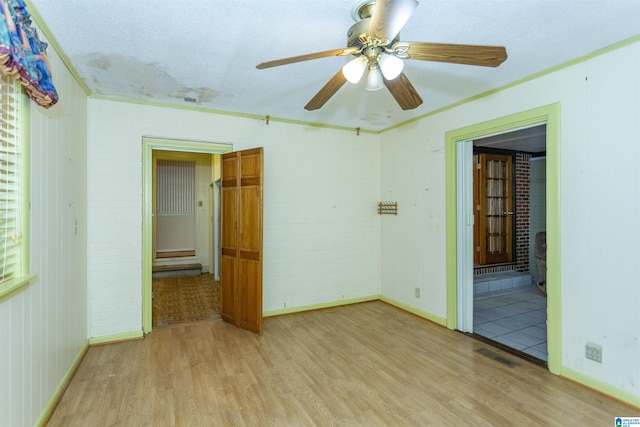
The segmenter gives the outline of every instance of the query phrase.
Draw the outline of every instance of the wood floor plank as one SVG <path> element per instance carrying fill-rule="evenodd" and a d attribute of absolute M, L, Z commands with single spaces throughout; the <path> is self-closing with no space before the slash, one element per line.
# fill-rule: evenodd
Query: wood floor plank
<path fill-rule="evenodd" d="M 614 417 L 632 413 L 634 409 L 573 383 L 554 376 L 541 367 L 494 349 L 501 356 L 519 362 L 519 366 L 511 368 L 474 351 L 488 345 L 458 333 L 444 329 L 378 301 L 318 311 L 266 318 L 262 336 L 238 329 L 222 321 L 208 321 L 157 329 L 145 339 L 90 348 L 50 421 L 49 426 L 165 425 L 198 426 L 367 425 L 533 425 L 566 426 L 568 419 L 579 420 L 580 425 L 611 425 Z"/>

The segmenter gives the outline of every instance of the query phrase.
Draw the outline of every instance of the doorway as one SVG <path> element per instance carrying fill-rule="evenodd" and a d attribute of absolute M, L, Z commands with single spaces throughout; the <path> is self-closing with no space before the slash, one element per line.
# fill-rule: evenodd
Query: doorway
<path fill-rule="evenodd" d="M 527 127 L 473 140 L 473 206 L 474 214 L 473 311 L 472 332 L 498 346 L 505 347 L 527 358 L 547 364 L 547 298 L 537 285 L 536 278 L 547 275 L 545 271 L 539 272 L 543 265 L 535 259 L 541 252 L 536 252 L 536 236 L 546 232 L 546 186 L 544 161 L 546 152 L 546 123 Z"/>
<path fill-rule="evenodd" d="M 473 235 L 473 213 L 471 196 L 466 203 L 458 191 L 460 184 L 460 157 L 473 157 L 470 150 L 468 156 L 460 155 L 466 151 L 464 142 L 535 126 L 541 124 L 546 124 L 546 223 L 548 248 L 547 259 L 547 328 L 548 368 L 552 373 L 559 374 L 562 359 L 561 314 L 560 236 L 559 218 L 560 122 L 560 105 L 556 103 L 447 132 L 445 136 L 446 182 L 446 212 L 448 220 L 446 225 L 447 259 L 447 328 L 471 332 L 473 329 L 473 268 L 459 268 L 465 264 L 472 265 L 473 255 L 473 240 L 466 236 Z"/>
<path fill-rule="evenodd" d="M 152 313 L 152 273 L 154 257 L 156 253 L 156 249 L 154 245 L 154 228 L 156 224 L 154 213 L 154 152 L 161 152 L 175 156 L 189 156 L 222 154 L 233 151 L 231 144 L 154 138 L 143 137 L 143 219 L 143 254 L 142 277 L 142 317 L 143 330 L 145 334 L 151 332 L 153 325 Z M 213 251 L 213 229 L 210 225 L 216 220 L 207 216 L 200 220 L 208 231 L 198 237 L 201 241 L 196 248 L 196 256 L 200 247 L 200 254 L 206 253 L 206 263 L 208 270 L 215 271 Z M 213 198 L 209 196 L 211 190 L 215 185 L 215 180 L 209 178 L 208 182 L 202 183 L 206 190 L 207 198 L 202 200 L 203 208 L 205 203 L 212 203 Z M 210 212 L 215 211 L 211 207 Z M 165 258 L 164 262 L 168 262 Z"/>
<path fill-rule="evenodd" d="M 203 272 L 214 272 L 215 262 L 212 252 L 211 240 L 215 240 L 215 232 L 212 228 L 214 212 L 220 208 L 215 203 L 211 189 L 219 178 L 219 154 L 200 153 L 166 150 L 152 150 L 153 168 L 152 172 L 153 222 L 153 272 L 159 276 L 180 275 L 180 271 L 186 272 L 199 269 Z"/>
<path fill-rule="evenodd" d="M 211 252 L 221 234 L 213 227 L 215 215 L 219 218 L 220 204 L 213 196 L 214 183 L 219 179 L 220 155 L 168 150 L 152 150 L 153 168 L 153 245 L 152 276 L 152 328 L 204 320 L 220 319 L 220 282 L 215 280 L 214 272 L 217 266 L 215 254 Z"/>

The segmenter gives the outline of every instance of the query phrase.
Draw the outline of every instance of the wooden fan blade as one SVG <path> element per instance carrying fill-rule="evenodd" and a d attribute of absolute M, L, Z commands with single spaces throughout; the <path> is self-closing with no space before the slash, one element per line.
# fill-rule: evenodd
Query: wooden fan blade
<path fill-rule="evenodd" d="M 393 45 L 394 51 L 398 46 L 400 50 L 405 51 L 406 45 L 410 45 L 406 51 L 409 59 L 452 63 L 493 67 L 496 67 L 506 60 L 507 54 L 505 47 L 499 46 L 465 45 L 418 42 L 399 42 Z"/>
<path fill-rule="evenodd" d="M 304 108 L 309 111 L 316 110 L 320 108 L 343 86 L 347 81 L 342 72 L 342 70 L 339 70 L 320 90 L 307 104 Z"/>
<path fill-rule="evenodd" d="M 415 10 L 418 5 L 418 0 L 376 0 L 367 33 L 370 36 L 391 42 L 398 34 Z"/>
<path fill-rule="evenodd" d="M 392 80 L 388 80 L 384 79 L 384 83 L 387 88 L 400 106 L 404 110 L 414 109 L 423 103 L 423 101 L 414 87 L 404 73 L 401 73 L 398 77 Z"/>
<path fill-rule="evenodd" d="M 284 65 L 299 62 L 315 59 L 333 56 L 344 56 L 354 54 L 358 52 L 360 48 L 354 47 L 350 47 L 344 48 L 320 52 L 285 58 L 265 62 L 261 63 L 256 66 L 257 69 L 262 69 Z"/>

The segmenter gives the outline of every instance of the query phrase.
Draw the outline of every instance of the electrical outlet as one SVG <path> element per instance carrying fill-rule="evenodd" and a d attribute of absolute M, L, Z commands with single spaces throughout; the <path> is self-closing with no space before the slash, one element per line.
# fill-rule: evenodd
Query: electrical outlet
<path fill-rule="evenodd" d="M 587 342 L 585 348 L 585 355 L 587 359 L 593 360 L 597 362 L 602 363 L 602 346 L 591 342 Z"/>
<path fill-rule="evenodd" d="M 419 287 L 415 287 L 415 296 L 416 298 L 420 298 L 420 289 Z"/>

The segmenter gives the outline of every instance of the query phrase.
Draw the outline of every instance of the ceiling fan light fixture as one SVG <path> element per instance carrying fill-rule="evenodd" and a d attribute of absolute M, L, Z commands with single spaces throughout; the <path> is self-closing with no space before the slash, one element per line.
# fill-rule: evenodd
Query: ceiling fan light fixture
<path fill-rule="evenodd" d="M 364 56 L 358 56 L 358 57 L 350 61 L 342 67 L 342 71 L 344 76 L 350 83 L 357 84 L 362 77 L 367 67 L 368 59 Z"/>
<path fill-rule="evenodd" d="M 381 53 L 379 56 L 378 61 L 381 71 L 385 79 L 392 80 L 396 78 L 401 74 L 403 70 L 404 62 L 399 58 L 397 56 L 385 53 Z"/>
<path fill-rule="evenodd" d="M 375 64 L 371 66 L 370 65 L 365 88 L 368 91 L 376 91 L 381 89 L 384 87 L 383 76 L 377 64 Z"/>

